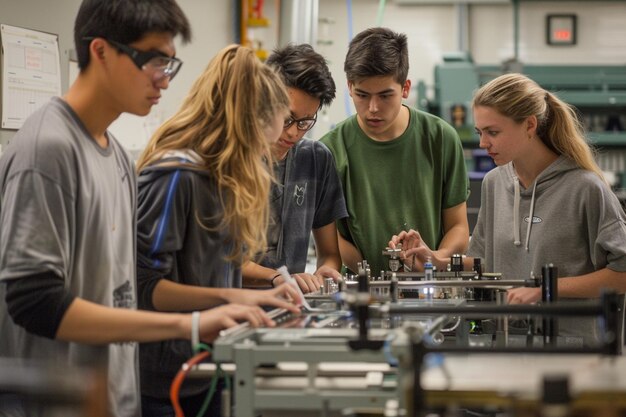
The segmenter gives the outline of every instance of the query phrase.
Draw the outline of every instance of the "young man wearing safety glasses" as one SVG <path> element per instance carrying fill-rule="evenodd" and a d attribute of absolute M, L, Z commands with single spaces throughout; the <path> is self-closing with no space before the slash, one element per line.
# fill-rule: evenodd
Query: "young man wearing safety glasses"
<path fill-rule="evenodd" d="M 290 97 L 290 115 L 285 121 L 280 139 L 273 146 L 275 180 L 270 197 L 270 224 L 267 235 L 268 248 L 266 253 L 257 255 L 257 263 L 249 263 L 243 267 L 244 286 L 276 286 L 284 280 L 275 269 L 285 264 L 304 293 L 319 290 L 325 278 L 339 278 L 341 265 L 335 221 L 347 216 L 344 198 L 331 153 L 322 143 L 302 138 L 316 123 L 318 109 L 330 105 L 335 96 L 335 84 L 324 58 L 308 44 L 290 45 L 274 51 L 266 62 L 282 75 Z M 315 273 L 305 273 L 311 231 L 315 242 L 317 266 Z"/>
<path fill-rule="evenodd" d="M 192 338 L 192 331 L 205 341 L 211 341 L 220 329 L 234 325 L 239 320 L 249 320 L 253 326 L 273 323 L 258 306 L 225 305 L 197 314 L 162 313 L 136 311 L 136 180 L 132 162 L 107 128 L 123 112 L 146 116 L 175 76 L 182 62 L 175 58 L 174 37 L 180 34 L 186 42 L 190 39 L 189 22 L 174 0 L 83 0 L 75 22 L 75 38 L 80 74 L 64 97 L 55 97 L 27 119 L 0 159 L 0 356 L 22 361 L 36 360 L 66 366 L 90 364 L 106 370 L 108 385 L 108 415 L 119 417 L 137 417 L 141 414 L 136 342 Z M 0 394 L 0 415 L 19 416 L 59 415 L 47 404 L 30 402 L 19 396 L 5 392 Z"/>

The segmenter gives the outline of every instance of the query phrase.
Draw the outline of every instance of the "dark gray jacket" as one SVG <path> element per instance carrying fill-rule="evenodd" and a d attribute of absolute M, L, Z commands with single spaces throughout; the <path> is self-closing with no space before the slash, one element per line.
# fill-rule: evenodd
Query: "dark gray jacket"
<path fill-rule="evenodd" d="M 198 159 L 194 153 L 171 152 L 157 166 L 146 168 L 140 173 L 138 183 L 138 262 L 137 271 L 139 308 L 154 310 L 151 300 L 154 288 L 161 278 L 184 284 L 206 287 L 241 287 L 241 265 L 223 260 L 233 246 L 229 235 L 224 231 L 209 231 L 198 223 L 200 218 L 209 229 L 219 225 L 222 211 L 216 189 L 216 184 L 206 172 L 194 169 L 192 164 Z M 169 388 L 174 377 L 182 364 L 193 356 L 190 341 L 173 340 L 161 342 L 140 344 L 141 393 L 158 398 L 169 398 Z M 186 380 L 181 391 L 181 396 L 196 394 L 209 388 L 210 378 Z M 177 161 L 192 165 L 190 166 L 172 165 Z"/>
<path fill-rule="evenodd" d="M 278 235 L 274 256 L 267 256 L 258 261 L 262 265 L 271 268 L 277 268 L 285 264 L 291 272 L 304 272 L 311 231 L 348 216 L 342 189 L 335 166 L 333 156 L 325 145 L 320 142 L 307 139 L 302 139 L 290 150 L 286 158 L 284 184 L 273 184 L 271 203 L 281 214 Z M 279 198 L 273 198 L 279 193 Z"/>

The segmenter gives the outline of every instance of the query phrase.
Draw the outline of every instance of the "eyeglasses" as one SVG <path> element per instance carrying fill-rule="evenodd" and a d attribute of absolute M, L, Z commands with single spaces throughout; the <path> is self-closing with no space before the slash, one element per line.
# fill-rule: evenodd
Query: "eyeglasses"
<path fill-rule="evenodd" d="M 298 130 L 303 131 L 307 131 L 311 129 L 316 122 L 317 112 L 314 117 L 310 118 L 306 118 L 296 119 L 292 116 L 289 116 L 284 122 L 283 129 L 287 129 L 291 127 L 295 123 Z"/>
<path fill-rule="evenodd" d="M 177 58 L 168 56 L 158 51 L 140 51 L 127 45 L 111 40 L 105 38 L 106 41 L 121 52 L 129 56 L 133 62 L 139 69 L 152 75 L 154 81 L 158 81 L 167 76 L 171 82 L 182 66 L 182 61 Z M 86 37 L 82 39 L 89 42 L 96 38 L 93 37 Z"/>

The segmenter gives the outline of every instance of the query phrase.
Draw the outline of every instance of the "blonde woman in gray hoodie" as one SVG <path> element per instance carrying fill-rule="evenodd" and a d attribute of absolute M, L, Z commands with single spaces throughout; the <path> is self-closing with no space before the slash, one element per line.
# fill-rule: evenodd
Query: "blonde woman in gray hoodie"
<path fill-rule="evenodd" d="M 493 80 L 478 90 L 473 99 L 475 127 L 480 139 L 480 147 L 486 150 L 497 166 L 485 176 L 482 186 L 480 211 L 465 260 L 469 270 L 475 256 L 483 259 L 485 271 L 500 272 L 508 279 L 527 279 L 530 275 L 541 276 L 542 266 L 551 263 L 558 267 L 558 293 L 560 299 L 586 299 L 599 297 L 603 290 L 612 290 L 620 294 L 626 293 L 626 220 L 621 205 L 595 162 L 593 150 L 586 141 L 583 129 L 574 109 L 527 77 L 520 74 L 505 74 Z M 423 262 L 430 257 L 439 268 L 445 267 L 448 259 L 439 259 L 422 243 L 417 230 L 392 236 L 391 247 L 402 241 L 407 261 Z M 580 337 L 586 346 L 599 338 L 596 319 L 560 319 L 560 335 Z M 513 304 L 534 303 L 541 300 L 541 288 L 517 288 L 508 291 L 508 303 Z"/>

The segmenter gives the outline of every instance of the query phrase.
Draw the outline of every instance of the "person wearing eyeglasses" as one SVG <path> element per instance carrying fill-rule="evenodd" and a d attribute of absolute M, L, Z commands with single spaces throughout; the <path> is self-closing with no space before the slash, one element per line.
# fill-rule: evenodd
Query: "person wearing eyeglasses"
<path fill-rule="evenodd" d="M 384 28 L 378 27 L 364 30 L 355 36 L 350 43 L 344 65 L 349 92 L 357 114 L 348 118 L 321 139 L 333 153 L 342 183 L 350 217 L 338 223 L 340 250 L 344 264 L 355 273 L 358 261 L 367 260 L 373 274 L 378 275 L 380 270 L 389 270 L 388 261 L 382 254 L 392 236 L 402 230 L 417 229 L 426 243 L 443 257 L 448 257 L 455 253 L 464 253 L 469 241 L 466 201 L 469 195 L 469 185 L 461 143 L 454 128 L 441 119 L 403 104 L 410 92 L 408 45 L 406 35 Z M 422 264 L 415 264 L 415 269 L 422 269 Z"/>
<path fill-rule="evenodd" d="M 142 51 L 109 38 L 104 38 L 109 44 L 121 53 L 128 55 L 135 65 L 135 66 L 151 76 L 156 83 L 166 79 L 172 81 L 182 66 L 182 61 L 176 57 L 168 56 L 165 52 L 158 50 L 154 50 Z M 83 37 L 83 42 L 90 42 L 97 38 L 91 36 Z"/>
<path fill-rule="evenodd" d="M 279 140 L 273 145 L 274 169 L 275 178 L 270 195 L 270 222 L 267 233 L 267 250 L 257 255 L 254 262 L 249 262 L 243 269 L 244 285 L 252 287 L 275 286 L 284 280 L 276 269 L 285 264 L 304 293 L 318 291 L 323 284 L 324 278 L 339 279 L 341 266 L 335 221 L 347 216 L 342 190 L 330 152 L 322 143 L 304 137 L 315 125 L 320 107 L 330 105 L 335 96 L 335 84 L 324 58 L 308 44 L 290 44 L 273 52 L 265 63 L 277 70 L 286 84 L 290 99 L 290 115 L 285 119 Z M 317 263 L 314 273 L 305 273 L 311 233 L 314 237 Z"/>
<path fill-rule="evenodd" d="M 0 356 L 20 362 L 65 366 L 93 366 L 106 373 L 108 402 L 101 415 L 137 417 L 141 414 L 137 343 L 171 339 L 192 339 L 192 330 L 202 341 L 211 342 L 221 329 L 235 325 L 238 320 L 249 320 L 253 326 L 274 324 L 259 306 L 229 304 L 194 314 L 185 309 L 170 313 L 137 311 L 136 256 L 136 179 L 132 161 L 107 128 L 123 112 L 146 116 L 181 67 L 176 58 L 173 38 L 180 34 L 185 42 L 190 40 L 190 28 L 187 18 L 174 0 L 84 0 L 80 7 L 75 22 L 75 41 L 80 73 L 65 96 L 53 98 L 30 116 L 5 149 L 0 160 Z M 4 391 L 0 393 L 0 415 L 37 417 L 65 414 L 45 401 L 34 403 L 15 393 Z M 284 302 L 272 296 L 270 302 Z"/>

